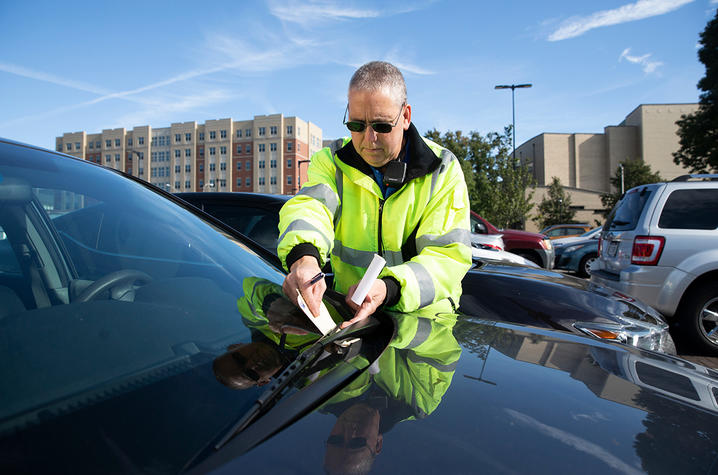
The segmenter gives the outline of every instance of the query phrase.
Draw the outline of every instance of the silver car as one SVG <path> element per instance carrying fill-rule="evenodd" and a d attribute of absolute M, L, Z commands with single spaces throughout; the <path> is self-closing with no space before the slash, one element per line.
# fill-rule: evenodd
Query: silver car
<path fill-rule="evenodd" d="M 687 349 L 718 355 L 718 180 L 718 175 L 686 175 L 671 182 L 643 185 L 630 189 L 615 207 L 603 228 L 599 248 L 599 259 L 593 264 L 592 281 L 615 289 L 645 302 L 661 312 L 676 328 L 675 335 L 679 348 L 683 342 Z M 689 181 L 698 177 L 703 181 Z"/>

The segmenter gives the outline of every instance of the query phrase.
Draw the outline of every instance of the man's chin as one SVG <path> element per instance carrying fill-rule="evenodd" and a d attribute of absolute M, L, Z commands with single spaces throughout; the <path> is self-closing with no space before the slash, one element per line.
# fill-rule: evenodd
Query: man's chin
<path fill-rule="evenodd" d="M 383 166 L 391 160 L 386 157 L 384 153 L 374 154 L 368 153 L 364 153 L 362 157 L 366 163 L 375 168 L 379 168 Z"/>

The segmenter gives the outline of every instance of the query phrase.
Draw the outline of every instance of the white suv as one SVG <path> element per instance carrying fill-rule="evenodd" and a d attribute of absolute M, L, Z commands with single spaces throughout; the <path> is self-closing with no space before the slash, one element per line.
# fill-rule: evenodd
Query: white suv
<path fill-rule="evenodd" d="M 671 182 L 643 185 L 630 189 L 612 211 L 604 225 L 599 244 L 599 258 L 593 265 L 591 280 L 641 300 L 661 312 L 677 330 L 676 339 L 679 346 L 684 345 L 686 349 L 718 355 L 718 180 L 718 175 L 686 175 Z M 696 178 L 703 181 L 689 181 Z"/>

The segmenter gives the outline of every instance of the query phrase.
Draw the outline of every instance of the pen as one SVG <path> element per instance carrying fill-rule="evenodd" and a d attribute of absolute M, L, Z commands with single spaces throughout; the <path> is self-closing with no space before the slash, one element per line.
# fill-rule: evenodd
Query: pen
<path fill-rule="evenodd" d="M 307 287 L 315 284 L 320 280 L 324 278 L 326 273 L 320 272 L 317 274 L 308 282 Z"/>

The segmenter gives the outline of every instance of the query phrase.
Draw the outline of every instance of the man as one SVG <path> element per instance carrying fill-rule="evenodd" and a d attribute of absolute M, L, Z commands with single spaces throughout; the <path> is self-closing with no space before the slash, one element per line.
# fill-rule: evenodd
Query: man
<path fill-rule="evenodd" d="M 456 307 L 461 293 L 461 281 L 471 264 L 468 193 L 460 165 L 451 152 L 421 137 L 411 121 L 411 107 L 407 102 L 405 82 L 400 71 L 389 63 L 376 61 L 365 64 L 356 71 L 350 81 L 344 122 L 352 136 L 319 151 L 312 158 L 308 170 L 308 180 L 297 195 L 285 204 L 280 213 L 278 255 L 289 272 L 283 284 L 284 293 L 296 304 L 299 291 L 311 312 L 317 316 L 326 285 L 323 279 L 315 279 L 330 255 L 336 290 L 347 294 L 347 303 L 357 313 L 345 326 L 367 317 L 382 305 L 397 311 L 407 312 L 431 305 L 438 311 L 450 311 Z M 360 306 L 349 300 L 375 254 L 383 255 L 387 263 Z"/>

